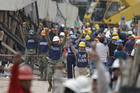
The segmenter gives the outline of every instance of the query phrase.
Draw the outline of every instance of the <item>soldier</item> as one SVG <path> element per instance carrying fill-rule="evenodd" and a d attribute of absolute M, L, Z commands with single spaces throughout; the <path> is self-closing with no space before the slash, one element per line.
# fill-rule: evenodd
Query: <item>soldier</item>
<path fill-rule="evenodd" d="M 48 44 L 45 38 L 46 32 L 45 34 L 45 30 L 44 29 L 41 33 L 41 37 L 42 36 L 40 41 L 39 44 L 39 48 L 38 52 L 40 56 L 38 58 L 39 62 L 40 66 L 39 64 L 40 76 L 41 81 L 42 80 L 46 80 L 47 74 L 47 62 L 48 48 Z"/>
<path fill-rule="evenodd" d="M 55 66 L 57 66 L 57 64 L 62 64 L 62 59 L 61 59 L 63 47 L 64 47 L 66 40 L 66 38 L 67 34 L 65 30 L 65 33 L 66 37 L 65 35 L 64 39 L 62 43 L 59 43 L 60 40 L 58 36 L 54 36 L 52 42 L 50 40 L 48 33 L 48 29 L 45 29 L 47 35 L 46 36 L 48 44 L 49 50 L 48 64 L 47 71 L 48 81 L 49 85 L 48 92 L 50 92 L 52 88 L 52 77 L 54 73 L 55 69 Z"/>
<path fill-rule="evenodd" d="M 30 30 L 29 33 L 29 38 L 28 36 L 26 44 L 26 48 L 25 52 L 27 56 L 26 55 L 25 63 L 30 65 L 32 68 L 33 70 L 34 66 L 33 62 L 36 62 L 34 61 L 35 57 L 34 56 L 30 56 L 36 54 L 36 52 L 37 42 L 35 41 L 37 41 L 34 36 L 34 34 L 35 34 L 33 30 Z"/>

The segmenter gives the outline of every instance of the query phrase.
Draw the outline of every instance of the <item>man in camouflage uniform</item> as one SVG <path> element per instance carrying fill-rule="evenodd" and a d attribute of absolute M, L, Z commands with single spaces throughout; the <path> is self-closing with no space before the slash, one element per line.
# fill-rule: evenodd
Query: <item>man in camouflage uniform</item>
<path fill-rule="evenodd" d="M 52 88 L 52 78 L 54 74 L 56 66 L 60 66 L 61 65 L 62 67 L 62 58 L 61 60 L 63 47 L 65 45 L 67 33 L 65 31 L 65 36 L 63 42 L 61 43 L 59 42 L 60 40 L 58 36 L 54 36 L 52 41 L 54 42 L 51 42 L 48 34 L 48 29 L 45 29 L 47 35 L 46 36 L 48 44 L 49 50 L 48 64 L 47 71 L 48 81 L 49 85 L 48 92 L 50 92 Z"/>
<path fill-rule="evenodd" d="M 37 42 L 37 41 L 35 37 L 35 32 L 32 30 L 30 30 L 29 33 L 29 35 L 26 42 L 26 47 L 25 54 L 27 55 L 25 61 L 25 63 L 30 65 L 32 68 L 33 69 L 34 68 L 35 56 L 31 56 L 36 54 Z"/>
<path fill-rule="evenodd" d="M 45 33 L 44 29 L 41 33 L 41 37 L 42 36 L 40 41 L 39 44 L 38 54 L 40 55 L 38 58 L 39 64 L 40 76 L 41 80 L 46 80 L 47 74 L 47 68 L 48 56 L 47 58 L 48 54 L 48 44 L 45 38 L 46 33 Z"/>

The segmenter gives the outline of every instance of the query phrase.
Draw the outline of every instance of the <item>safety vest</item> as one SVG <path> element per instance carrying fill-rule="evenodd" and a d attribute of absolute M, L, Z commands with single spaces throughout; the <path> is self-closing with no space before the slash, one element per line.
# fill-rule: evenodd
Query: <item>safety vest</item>
<path fill-rule="evenodd" d="M 88 65 L 88 55 L 86 51 L 83 52 L 79 51 L 78 52 L 76 56 L 77 56 L 77 67 L 87 67 Z"/>
<path fill-rule="evenodd" d="M 48 44 L 46 40 L 40 40 L 39 47 L 39 53 L 47 53 L 48 49 Z"/>
<path fill-rule="evenodd" d="M 61 46 L 59 45 L 51 45 L 50 49 L 49 50 L 49 58 L 53 60 L 57 60 L 60 59 L 61 55 Z"/>
<path fill-rule="evenodd" d="M 27 40 L 26 47 L 28 49 L 35 49 L 37 45 L 36 41 L 34 41 L 36 40 L 31 38 Z"/>

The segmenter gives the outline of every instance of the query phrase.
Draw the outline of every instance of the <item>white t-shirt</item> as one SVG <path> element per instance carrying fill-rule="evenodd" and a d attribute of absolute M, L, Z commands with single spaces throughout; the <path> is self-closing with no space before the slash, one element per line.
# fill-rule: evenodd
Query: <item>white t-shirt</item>
<path fill-rule="evenodd" d="M 96 47 L 96 50 L 99 56 L 100 60 L 100 62 L 104 62 L 103 63 L 107 62 L 107 54 L 109 47 L 108 49 L 108 45 L 105 45 L 101 43 L 98 43 Z"/>

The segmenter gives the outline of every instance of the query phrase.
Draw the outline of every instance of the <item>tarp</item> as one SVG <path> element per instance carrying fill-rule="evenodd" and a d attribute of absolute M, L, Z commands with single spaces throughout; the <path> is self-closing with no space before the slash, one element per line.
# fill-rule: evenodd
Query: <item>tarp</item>
<path fill-rule="evenodd" d="M 16 11 L 21 9 L 32 3 L 36 1 L 37 0 L 0 0 L 0 10 L 11 11 Z"/>
<path fill-rule="evenodd" d="M 66 20 L 66 25 L 69 26 L 74 26 L 75 21 L 78 15 L 78 8 L 73 5 L 72 5 L 68 3 L 58 3 L 58 5 L 59 9 L 58 9 L 57 8 L 56 2 L 54 2 L 50 0 L 38 0 L 37 2 L 38 6 L 39 18 L 41 19 L 45 19 L 49 21 L 55 22 L 61 24 L 65 24 L 64 19 L 63 21 L 63 16 Z M 61 14 L 61 13 L 62 13 L 62 17 Z M 59 12 L 58 10 L 60 10 Z M 61 12 L 60 14 L 60 11 L 61 11 Z"/>

